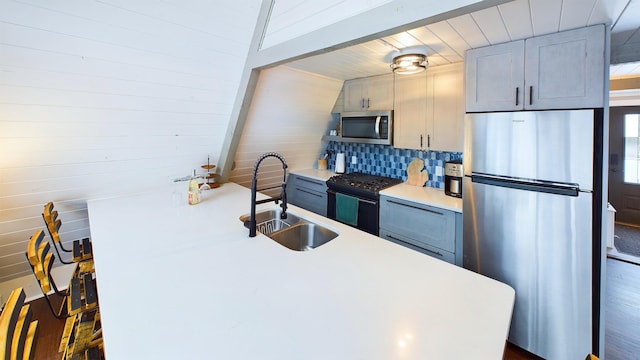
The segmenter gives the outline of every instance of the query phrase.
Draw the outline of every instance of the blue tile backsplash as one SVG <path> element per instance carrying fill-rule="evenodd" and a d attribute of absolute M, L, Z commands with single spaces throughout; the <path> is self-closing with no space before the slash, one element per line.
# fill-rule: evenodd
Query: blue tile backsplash
<path fill-rule="evenodd" d="M 340 152 L 345 153 L 347 173 L 358 172 L 401 179 L 406 182 L 407 176 L 406 170 L 409 163 L 415 158 L 423 159 L 430 178 L 424 185 L 435 188 L 444 189 L 444 163 L 453 160 L 462 160 L 462 152 L 423 151 L 419 150 L 401 149 L 386 145 L 378 145 L 329 141 L 325 151 L 329 153 L 328 169 L 335 170 L 335 154 Z M 351 164 L 352 155 L 357 157 L 357 164 Z"/>

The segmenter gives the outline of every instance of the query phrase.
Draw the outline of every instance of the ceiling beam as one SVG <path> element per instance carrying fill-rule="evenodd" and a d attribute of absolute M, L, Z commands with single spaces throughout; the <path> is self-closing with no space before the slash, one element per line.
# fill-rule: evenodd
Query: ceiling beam
<path fill-rule="evenodd" d="M 636 62 L 640 61 L 640 42 L 634 42 L 630 43 L 627 43 L 611 47 L 611 64 L 620 64 L 627 63 Z"/>
<path fill-rule="evenodd" d="M 416 28 L 512 1 L 513 0 L 451 0 L 447 1 L 433 0 L 429 1 L 403 0 L 396 0 L 386 4 L 287 41 L 264 49 L 260 50 L 255 58 L 254 68 L 266 68 L 276 66 L 288 62 L 356 45 Z"/>
<path fill-rule="evenodd" d="M 229 121 L 220 157 L 219 158 L 219 170 L 220 182 L 227 182 L 230 175 L 235 165 L 234 161 L 236 153 L 255 91 L 260 71 L 256 69 L 251 65 L 260 45 L 264 31 L 268 23 L 269 16 L 274 0 L 263 0 L 258 16 L 252 39 L 242 75 Z"/>
<path fill-rule="evenodd" d="M 633 77 L 614 79 L 610 80 L 610 90 L 612 91 L 623 90 L 640 89 L 640 76 Z"/>

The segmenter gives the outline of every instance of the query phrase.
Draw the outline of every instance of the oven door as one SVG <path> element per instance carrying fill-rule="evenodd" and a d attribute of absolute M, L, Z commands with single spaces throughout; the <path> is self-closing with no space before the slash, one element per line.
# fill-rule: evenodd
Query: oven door
<path fill-rule="evenodd" d="M 379 200 L 374 200 L 352 195 L 352 194 L 341 192 L 343 194 L 355 197 L 359 200 L 358 209 L 358 219 L 356 228 L 377 236 L 379 233 Z M 329 189 L 327 191 L 327 216 L 328 218 L 339 221 L 336 218 L 336 191 Z"/>

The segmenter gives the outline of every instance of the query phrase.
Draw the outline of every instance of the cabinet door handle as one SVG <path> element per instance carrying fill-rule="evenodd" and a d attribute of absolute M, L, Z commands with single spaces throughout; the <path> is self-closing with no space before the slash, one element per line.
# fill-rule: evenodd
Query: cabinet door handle
<path fill-rule="evenodd" d="M 306 190 L 296 187 L 296 190 L 302 192 L 318 197 L 322 198 L 323 196 Z"/>
<path fill-rule="evenodd" d="M 420 210 L 431 213 L 443 216 L 444 214 L 440 212 L 420 207 L 402 203 L 391 200 L 386 200 L 390 203 L 402 206 Z"/>
<path fill-rule="evenodd" d="M 519 104 L 519 87 L 516 87 L 515 104 L 517 107 Z"/>
<path fill-rule="evenodd" d="M 530 86 L 529 93 L 529 104 L 532 105 L 533 95 L 533 86 Z"/>
<path fill-rule="evenodd" d="M 367 104 L 366 108 L 369 109 L 370 105 L 370 100 L 371 99 L 367 98 Z"/>
<path fill-rule="evenodd" d="M 423 147 L 423 136 L 424 135 L 420 134 L 420 149 L 424 148 Z"/>
<path fill-rule="evenodd" d="M 430 253 L 438 256 L 443 257 L 443 254 L 439 252 L 424 248 L 411 243 L 405 241 L 391 235 L 387 234 L 386 233 L 386 237 L 387 237 L 394 240 L 395 241 L 412 246 L 417 247 Z"/>
<path fill-rule="evenodd" d="M 427 138 L 427 148 L 430 148 L 430 135 L 428 135 Z"/>
<path fill-rule="evenodd" d="M 364 108 L 364 98 L 362 98 L 360 102 L 361 108 Z"/>
<path fill-rule="evenodd" d="M 298 177 L 297 180 L 307 182 L 316 185 L 324 185 L 324 183 L 319 182 L 315 182 L 315 181 L 300 177 Z"/>
<path fill-rule="evenodd" d="M 442 253 L 435 251 L 433 251 L 429 249 L 424 248 L 422 248 L 426 251 L 435 255 L 442 257 L 443 255 Z"/>

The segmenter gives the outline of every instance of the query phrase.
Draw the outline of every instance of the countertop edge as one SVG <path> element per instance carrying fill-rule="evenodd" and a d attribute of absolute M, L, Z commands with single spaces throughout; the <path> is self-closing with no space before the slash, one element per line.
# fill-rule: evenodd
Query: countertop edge
<path fill-rule="evenodd" d="M 436 207 L 458 213 L 462 213 L 462 199 L 446 195 L 443 190 L 430 187 L 422 187 L 409 185 L 405 183 L 402 183 L 380 191 L 380 195 L 383 195 L 400 199 L 414 202 L 429 206 Z"/>
<path fill-rule="evenodd" d="M 305 169 L 295 169 L 289 170 L 289 174 L 293 174 L 295 175 L 302 176 L 314 179 L 321 181 L 326 181 L 333 176 L 337 174 L 331 170 L 322 170 L 311 168 Z"/>

